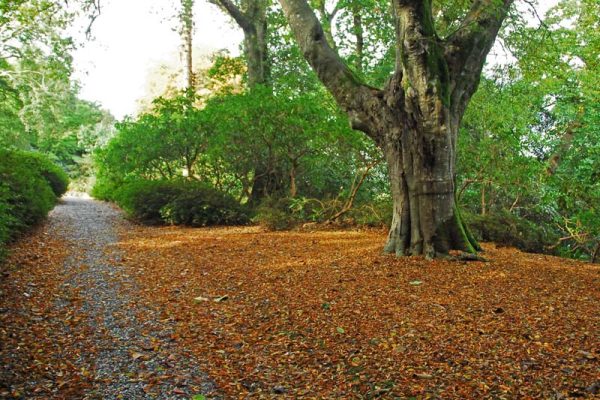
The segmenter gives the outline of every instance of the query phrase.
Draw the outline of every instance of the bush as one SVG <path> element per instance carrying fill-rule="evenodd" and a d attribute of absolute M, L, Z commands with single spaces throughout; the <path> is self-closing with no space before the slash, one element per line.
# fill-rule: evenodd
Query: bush
<path fill-rule="evenodd" d="M 91 196 L 99 200 L 110 201 L 117 201 L 114 197 L 114 193 L 116 192 L 117 188 L 114 183 L 109 180 L 102 177 L 97 177 L 90 192 Z"/>
<path fill-rule="evenodd" d="M 165 223 L 195 226 L 204 226 L 222 224 L 240 224 L 248 221 L 247 214 L 239 203 L 233 198 L 212 188 L 194 182 L 182 181 L 165 181 L 137 180 L 124 183 L 112 196 L 118 205 L 132 218 L 144 223 L 155 224 Z"/>
<path fill-rule="evenodd" d="M 9 203 L 10 197 L 10 191 L 8 186 L 4 182 L 0 182 L 0 261 L 5 257 L 5 250 L 4 246 L 10 239 L 13 233 L 11 230 L 16 226 L 18 222 L 13 215 L 12 208 Z"/>
<path fill-rule="evenodd" d="M 361 226 L 380 227 L 384 226 L 388 228 L 391 224 L 393 216 L 393 204 L 391 196 L 380 196 L 379 198 L 375 199 L 368 203 L 366 203 L 356 206 L 348 212 L 346 217 L 352 219 L 356 224 Z"/>
<path fill-rule="evenodd" d="M 6 150 L 0 150 L 0 253 L 3 253 L 5 244 L 22 232 L 44 219 L 57 202 L 57 198 L 65 192 L 68 185 L 68 180 L 64 172 L 41 154 L 20 151 Z"/>
<path fill-rule="evenodd" d="M 285 198 L 274 198 L 270 197 L 265 199 L 257 209 L 253 221 L 269 230 L 277 231 L 282 230 L 288 230 L 294 227 L 300 222 L 297 216 L 292 212 L 295 205 L 293 199 Z"/>
<path fill-rule="evenodd" d="M 163 219 L 161 213 L 161 209 L 178 196 L 184 192 L 184 186 L 178 182 L 166 181 L 138 180 L 137 181 L 127 182 L 114 192 L 113 198 L 116 202 L 130 217 L 145 223 L 155 224 L 162 223 Z"/>
<path fill-rule="evenodd" d="M 484 216 L 465 213 L 464 217 L 471 231 L 478 240 L 491 241 L 502 245 L 515 247 L 526 252 L 541 253 L 549 253 L 549 247 L 556 243 L 558 238 L 556 233 L 548 226 L 544 224 L 536 224 L 523 218 L 517 216 L 505 211 L 486 215 Z"/>
<path fill-rule="evenodd" d="M 161 208 L 160 212 L 165 222 L 173 224 L 179 224 L 191 226 L 228 225 L 242 224 L 248 222 L 248 217 L 246 213 L 237 201 L 232 197 L 209 187 L 198 185 L 193 185 L 185 188 L 185 191 L 177 196 L 167 204 Z"/>
<path fill-rule="evenodd" d="M 267 229 L 272 231 L 289 230 L 298 224 L 297 220 L 290 214 L 284 211 L 270 207 L 260 207 L 258 210 L 256 215 L 252 220 Z"/>
<path fill-rule="evenodd" d="M 308 222 L 323 223 L 335 215 L 345 205 L 337 199 L 322 200 L 301 197 L 289 198 L 266 198 L 257 209 L 253 221 L 270 230 L 289 230 L 302 223 Z M 383 226 L 391 224 L 392 214 L 392 204 L 389 196 L 379 196 L 381 197 L 368 203 L 356 205 L 335 221 L 347 224 L 365 226 Z"/>
<path fill-rule="evenodd" d="M 28 164 L 33 169 L 39 171 L 50 186 L 56 197 L 60 197 L 66 193 L 69 185 L 69 178 L 65 171 L 42 154 L 34 153 L 27 154 Z"/>

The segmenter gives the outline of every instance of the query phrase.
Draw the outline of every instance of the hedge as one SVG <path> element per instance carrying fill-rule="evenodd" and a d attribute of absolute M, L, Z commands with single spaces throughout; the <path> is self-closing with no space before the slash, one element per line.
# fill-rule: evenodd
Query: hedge
<path fill-rule="evenodd" d="M 119 205 L 129 217 L 139 222 L 150 224 L 169 224 L 195 226 L 226 225 L 236 225 L 248 222 L 247 211 L 233 197 L 201 183 L 182 180 L 175 181 L 138 179 L 138 180 L 122 182 L 118 188 L 112 188 L 104 182 L 92 192 L 104 199 L 110 199 Z"/>
<path fill-rule="evenodd" d="M 66 192 L 69 182 L 66 173 L 59 167 L 54 164 L 46 157 L 41 154 L 17 150 L 0 149 L 0 259 L 5 255 L 7 244 L 16 237 L 45 218 L 50 210 L 54 207 L 59 197 Z"/>

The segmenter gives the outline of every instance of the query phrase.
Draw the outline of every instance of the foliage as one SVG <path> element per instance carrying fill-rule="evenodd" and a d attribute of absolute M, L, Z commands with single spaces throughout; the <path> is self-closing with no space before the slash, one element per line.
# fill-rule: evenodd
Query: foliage
<path fill-rule="evenodd" d="M 59 196 L 65 192 L 68 184 L 68 180 L 64 172 L 47 158 L 39 154 L 29 152 L 0 149 L 0 253 L 4 252 L 4 247 L 7 242 L 30 227 L 40 222 L 54 206 Z"/>
<path fill-rule="evenodd" d="M 175 181 L 157 180 L 133 180 L 125 183 L 118 188 L 114 194 L 114 200 L 132 218 L 145 223 L 152 224 L 167 223 L 171 224 L 195 226 L 220 225 L 232 225 L 245 223 L 247 219 L 246 213 L 237 201 L 230 196 L 207 186 L 194 182 L 179 180 Z"/>
<path fill-rule="evenodd" d="M 27 153 L 27 156 L 22 159 L 23 166 L 25 166 L 35 171 L 37 171 L 42 175 L 49 185 L 56 197 L 60 197 L 67 192 L 69 184 L 69 179 L 64 170 L 54 163 L 46 156 L 39 153 Z"/>
<path fill-rule="evenodd" d="M 293 199 L 285 198 L 275 198 L 267 197 L 256 210 L 256 214 L 253 218 L 253 222 L 257 223 L 261 226 L 269 230 L 274 231 L 288 230 L 296 226 L 300 221 L 297 215 L 294 215 L 294 204 Z"/>
<path fill-rule="evenodd" d="M 248 218 L 243 208 L 233 197 L 206 186 L 199 184 L 188 185 L 183 192 L 177 196 L 160 209 L 160 213 L 164 222 L 177 225 L 199 226 L 222 225 L 237 225 L 246 223 Z"/>
<path fill-rule="evenodd" d="M 515 247 L 524 251 L 538 253 L 552 253 L 552 247 L 558 238 L 555 228 L 549 224 L 540 223 L 540 222 L 535 223 L 506 211 L 499 211 L 485 215 L 475 215 L 466 213 L 464 217 L 468 223 L 471 230 L 478 240 L 489 241 L 502 245 Z"/>
<path fill-rule="evenodd" d="M 275 96 L 266 88 L 257 87 L 250 93 L 218 95 L 209 100 L 205 108 L 197 108 L 194 104 L 195 98 L 186 93 L 171 99 L 155 99 L 153 111 L 117 124 L 118 134 L 97 154 L 98 176 L 96 195 L 103 196 L 101 186 L 105 185 L 105 192 L 109 192 L 110 182 L 117 186 L 125 179 L 137 177 L 148 179 L 176 179 L 185 173 L 188 177 L 227 193 L 243 201 L 249 201 L 252 197 L 279 196 L 335 196 L 351 182 L 357 169 L 379 157 L 379 153 L 360 135 L 350 130 L 346 119 L 334 114 L 326 99 L 313 96 Z M 263 179 L 271 183 L 260 190 L 256 187 Z M 339 161 L 334 164 L 329 161 L 334 157 Z"/>
<path fill-rule="evenodd" d="M 524 219 L 548 234 L 543 240 L 546 250 L 576 257 L 591 258 L 600 241 L 598 174 L 600 167 L 600 139 L 598 63 L 591 56 L 600 50 L 597 24 L 588 17 L 600 12 L 596 1 L 564 1 L 549 11 L 544 27 L 517 26 L 505 39 L 516 58 L 515 62 L 493 70 L 489 77 L 483 81 L 466 114 L 459 142 L 459 199 L 470 212 L 481 214 L 483 220 L 510 213 L 514 219 Z M 522 240 L 518 236 L 511 239 L 502 234 L 506 243 Z M 484 219 L 488 213 L 495 214 Z"/>
<path fill-rule="evenodd" d="M 94 196 L 114 201 L 120 187 L 140 179 L 179 181 L 183 175 L 256 208 L 254 220 L 280 227 L 330 219 L 353 199 L 341 220 L 370 225 L 388 223 L 390 214 L 388 177 L 375 144 L 348 127 L 348 121 L 305 62 L 278 4 L 271 4 L 267 14 L 270 78 L 267 86 L 244 91 L 240 82 L 247 69 L 242 58 L 233 58 L 222 52 L 215 54 L 211 65 L 195 66 L 198 94 L 169 92 L 155 100 L 142 115 L 119 122 L 117 131 L 113 131 L 114 119 L 95 104 L 77 99 L 78 87 L 71 79 L 71 42 L 63 33 L 73 16 L 53 2 L 27 1 L 2 4 L 2 56 L 0 60 L 0 145 L 12 148 L 37 149 L 65 168 L 71 177 L 84 181 L 77 186 L 85 189 L 90 176 L 96 174 Z M 546 234 L 542 248 L 565 255 L 590 258 L 600 241 L 598 172 L 600 168 L 598 55 L 597 2 L 590 0 L 563 0 L 544 17 L 544 24 L 536 27 L 515 9 L 501 34 L 503 46 L 514 56 L 503 65 L 489 65 L 465 116 L 458 143 L 457 196 L 460 206 L 494 228 L 495 221 L 509 221 L 538 237 L 526 224 L 533 224 Z M 311 4 L 331 34 L 331 42 L 359 79 L 373 86 L 383 86 L 395 67 L 394 26 L 388 2 L 376 0 L 342 0 L 331 2 L 313 0 Z M 434 0 L 436 30 L 442 39 L 455 32 L 471 4 L 466 1 Z M 370 171 L 353 198 L 355 184 L 370 165 Z M 491 235 L 508 244 L 522 239 Z M 481 232 L 479 221 L 474 230 Z"/>
<path fill-rule="evenodd" d="M 176 182 L 163 181 L 135 180 L 124 184 L 123 186 L 119 187 L 114 196 L 116 203 L 132 218 L 148 223 L 158 223 L 162 222 L 161 209 L 183 192 L 184 190 L 183 186 Z"/>
<path fill-rule="evenodd" d="M 250 198 L 257 181 L 267 179 L 273 182 L 260 196 L 285 196 L 286 192 L 292 196 L 307 190 L 307 186 L 318 185 L 317 176 L 313 175 L 309 177 L 307 172 L 316 173 L 320 171 L 311 168 L 319 157 L 323 159 L 325 153 L 332 143 L 346 135 L 351 136 L 355 134 L 346 127 L 345 120 L 331 114 L 331 110 L 314 96 L 298 96 L 290 97 L 273 95 L 267 87 L 256 87 L 252 91 L 242 94 L 217 97 L 211 100 L 203 111 L 211 121 L 219 121 L 215 124 L 215 135 L 211 141 L 210 151 L 215 162 L 227 168 L 237 180 L 243 196 Z"/>
<path fill-rule="evenodd" d="M 110 136 L 111 127 L 104 123 L 109 114 L 97 105 L 78 98 L 79 87 L 72 79 L 72 51 L 75 47 L 73 40 L 65 34 L 67 28 L 82 12 L 94 19 L 98 4 L 95 0 L 78 0 L 66 8 L 62 1 L 44 0 L 21 0 L 0 3 L 0 147 L 29 150 L 33 149 L 47 155 L 66 170 L 73 179 L 86 179 L 90 176 L 89 155 L 94 149 L 100 136 Z"/>

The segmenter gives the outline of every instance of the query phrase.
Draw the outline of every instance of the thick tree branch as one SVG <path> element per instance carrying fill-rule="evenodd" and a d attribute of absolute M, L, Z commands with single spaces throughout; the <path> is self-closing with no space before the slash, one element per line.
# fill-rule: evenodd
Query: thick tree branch
<path fill-rule="evenodd" d="M 230 0 L 211 0 L 212 3 L 220 7 L 229 14 L 244 31 L 254 29 L 251 23 L 244 13 Z"/>
<path fill-rule="evenodd" d="M 477 88 L 485 60 L 494 43 L 500 28 L 507 15 L 508 11 L 514 0 L 474 0 L 470 10 L 457 31 L 447 38 L 445 49 L 445 55 L 451 79 L 451 94 L 452 106 L 457 116 L 462 116 L 471 97 Z"/>
<path fill-rule="evenodd" d="M 306 59 L 312 67 L 321 81 L 332 94 L 340 106 L 348 112 L 354 128 L 361 130 L 377 140 L 378 132 L 374 132 L 371 126 L 365 110 L 370 102 L 376 97 L 381 97 L 381 91 L 363 84 L 354 74 L 331 47 L 326 38 L 322 27 L 314 12 L 305 0 L 280 0 L 285 15 L 301 49 Z"/>
<path fill-rule="evenodd" d="M 316 6 L 319 12 L 321 19 L 321 23 L 325 34 L 330 46 L 337 52 L 337 47 L 333 35 L 332 30 L 332 26 L 333 20 L 340 9 L 341 2 L 339 0 L 335 5 L 333 12 L 328 12 L 326 8 L 326 0 L 317 0 Z"/>

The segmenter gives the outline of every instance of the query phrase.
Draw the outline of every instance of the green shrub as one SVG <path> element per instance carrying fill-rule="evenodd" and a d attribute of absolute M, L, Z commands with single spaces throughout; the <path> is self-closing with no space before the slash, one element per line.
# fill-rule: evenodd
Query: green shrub
<path fill-rule="evenodd" d="M 253 221 L 269 230 L 277 231 L 282 230 L 289 230 L 296 226 L 300 221 L 297 215 L 292 211 L 296 208 L 296 204 L 293 199 L 285 198 L 278 198 L 270 197 L 265 199 L 257 209 Z"/>
<path fill-rule="evenodd" d="M 115 195 L 119 189 L 119 185 L 115 182 L 109 178 L 102 176 L 96 177 L 96 179 L 90 192 L 91 196 L 99 200 L 117 202 Z"/>
<path fill-rule="evenodd" d="M 260 207 L 257 212 L 253 220 L 255 222 L 269 230 L 275 231 L 284 230 L 288 230 L 297 225 L 298 221 L 290 214 L 284 211 L 269 207 Z"/>
<path fill-rule="evenodd" d="M 11 195 L 9 187 L 4 182 L 0 182 L 0 261 L 5 257 L 5 250 L 4 245 L 8 242 L 14 232 L 10 231 L 16 227 L 18 222 L 13 215 L 12 208 L 9 202 Z"/>
<path fill-rule="evenodd" d="M 233 225 L 247 223 L 248 219 L 247 214 L 240 205 L 233 197 L 209 187 L 202 186 L 197 184 L 186 185 L 184 191 L 159 210 L 164 221 L 171 224 L 178 224 L 192 226 L 227 225 Z"/>
<path fill-rule="evenodd" d="M 116 190 L 112 196 L 116 202 L 130 217 L 142 222 L 152 224 L 157 224 L 163 222 L 160 210 L 184 191 L 183 185 L 177 182 L 167 181 L 138 180 L 124 183 L 120 188 Z"/>
<path fill-rule="evenodd" d="M 165 223 L 195 226 L 203 226 L 221 224 L 240 224 L 248 221 L 247 214 L 237 201 L 230 196 L 214 189 L 195 182 L 180 181 L 137 180 L 123 183 L 121 187 L 111 195 L 119 206 L 132 218 L 144 223 L 155 224 Z M 109 190 L 108 185 L 101 190 Z"/>
<path fill-rule="evenodd" d="M 33 169 L 38 170 L 50 186 L 56 197 L 60 197 L 67 192 L 69 184 L 69 178 L 65 171 L 42 154 L 36 153 L 27 153 L 28 164 Z"/>
<path fill-rule="evenodd" d="M 41 221 L 54 206 L 57 198 L 48 181 L 43 174 L 43 170 L 37 169 L 40 165 L 37 156 L 27 152 L 2 150 L 0 154 L 0 180 L 7 188 L 8 196 L 5 200 L 11 209 L 14 219 L 18 220 L 17 225 L 21 225 L 25 228 Z"/>
<path fill-rule="evenodd" d="M 506 212 L 498 212 L 484 216 L 465 213 L 464 217 L 471 231 L 478 240 L 491 241 L 502 245 L 515 247 L 526 252 L 543 253 L 549 253 L 549 246 L 555 244 L 558 238 L 553 229 L 545 224 L 537 224 L 505 211 Z"/>
<path fill-rule="evenodd" d="M 4 251 L 5 244 L 17 235 L 32 226 L 40 222 L 55 205 L 58 197 L 64 193 L 68 185 L 66 174 L 42 155 L 23 151 L 4 150 L 0 151 L 0 254 Z"/>

